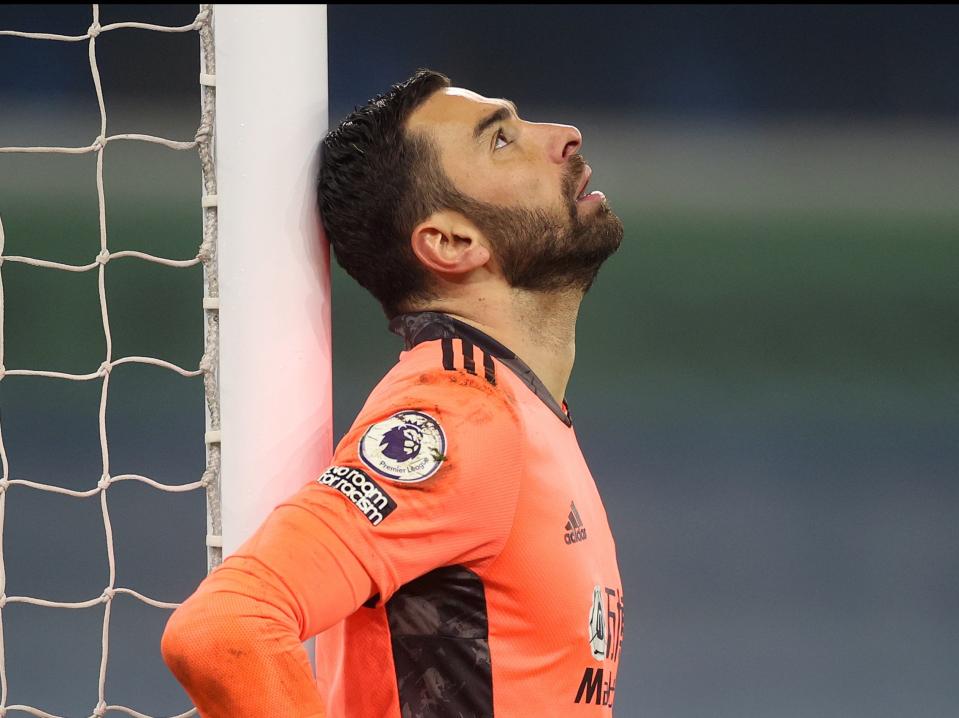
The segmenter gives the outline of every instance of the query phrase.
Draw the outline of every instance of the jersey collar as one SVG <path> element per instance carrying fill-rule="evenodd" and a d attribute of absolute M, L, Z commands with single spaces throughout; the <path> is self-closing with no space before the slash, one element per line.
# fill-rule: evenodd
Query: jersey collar
<path fill-rule="evenodd" d="M 542 401 L 547 405 L 556 416 L 568 426 L 573 423 L 565 400 L 560 406 L 545 386 L 528 365 L 501 343 L 478 329 L 445 314 L 437 312 L 425 311 L 398 315 L 389 322 L 390 331 L 402 337 L 408 350 L 423 342 L 449 338 L 465 339 L 497 359 L 515 373 L 520 380 Z"/>

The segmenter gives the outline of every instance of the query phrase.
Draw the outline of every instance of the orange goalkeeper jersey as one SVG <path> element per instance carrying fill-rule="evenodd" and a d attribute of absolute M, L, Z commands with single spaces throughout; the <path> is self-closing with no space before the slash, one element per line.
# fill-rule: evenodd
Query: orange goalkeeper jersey
<path fill-rule="evenodd" d="M 290 614 L 271 624 L 249 645 L 298 647 L 298 641 L 316 633 L 316 706 L 296 715 L 338 718 L 545 718 L 612 715 L 623 632 L 623 594 L 614 545 L 603 505 L 581 452 L 566 407 L 558 405 L 532 371 L 507 348 L 476 329 L 443 314 L 424 312 L 399 316 L 390 326 L 407 341 L 398 363 L 376 387 L 324 473 L 278 507 L 254 536 L 207 578 L 184 608 L 200 595 L 217 587 L 223 597 L 249 593 Z M 232 650 L 220 663 L 236 660 L 248 694 L 266 695 L 303 680 L 302 659 L 266 681 L 242 650 Z M 200 681 L 193 683 L 171 648 L 178 638 L 164 634 L 164 655 L 200 708 L 227 704 Z M 179 641 L 188 645 L 191 628 L 180 633 Z"/>

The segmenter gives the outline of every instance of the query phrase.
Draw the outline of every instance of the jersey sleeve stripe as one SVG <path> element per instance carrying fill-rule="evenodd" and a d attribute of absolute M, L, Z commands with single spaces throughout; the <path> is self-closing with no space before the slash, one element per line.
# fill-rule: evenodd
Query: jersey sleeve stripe
<path fill-rule="evenodd" d="M 485 380 L 494 385 L 496 384 L 495 375 L 495 367 L 492 356 L 488 353 L 484 351 L 483 354 L 483 362 L 485 374 Z"/>
<path fill-rule="evenodd" d="M 449 371 L 454 370 L 453 351 L 452 338 L 444 338 L 441 340 L 442 350 L 442 360 L 444 369 Z"/>
<path fill-rule="evenodd" d="M 474 348 L 472 343 L 465 339 L 461 339 L 464 364 L 464 369 L 469 373 L 474 375 L 476 374 L 475 363 L 473 353 Z"/>

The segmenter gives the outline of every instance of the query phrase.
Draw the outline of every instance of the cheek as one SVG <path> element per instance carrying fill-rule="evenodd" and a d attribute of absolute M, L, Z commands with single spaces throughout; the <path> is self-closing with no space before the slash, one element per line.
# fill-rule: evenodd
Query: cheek
<path fill-rule="evenodd" d="M 497 184 L 496 191 L 499 202 L 523 206 L 531 208 L 541 208 L 547 205 L 555 204 L 558 189 L 554 187 L 540 174 L 513 173 Z"/>
<path fill-rule="evenodd" d="M 528 167 L 508 166 L 504 164 L 481 167 L 462 163 L 455 167 L 457 186 L 468 195 L 482 202 L 512 206 L 522 206 L 530 208 L 539 208 L 549 205 L 555 205 L 562 190 L 562 181 L 549 177 Z"/>

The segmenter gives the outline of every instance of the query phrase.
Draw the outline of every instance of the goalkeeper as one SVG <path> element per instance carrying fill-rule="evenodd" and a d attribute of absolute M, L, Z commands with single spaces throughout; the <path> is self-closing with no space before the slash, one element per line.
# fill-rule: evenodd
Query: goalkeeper
<path fill-rule="evenodd" d="M 512 103 L 456 88 L 440 73 L 424 70 L 353 112 L 323 139 L 318 195 L 323 225 L 341 266 L 380 301 L 394 331 L 406 341 L 398 362 L 373 391 L 324 472 L 276 508 L 248 541 L 211 573 L 171 617 L 162 639 L 163 658 L 205 718 L 333 717 L 338 718 L 545 718 L 612 715 L 623 631 L 623 597 L 613 541 L 602 502 L 578 445 L 564 396 L 574 360 L 576 320 L 580 303 L 602 264 L 620 245 L 624 228 L 600 192 L 588 191 L 591 170 L 579 153 L 582 137 L 574 126 L 525 122 Z M 316 635 L 316 678 L 301 642 Z"/>

